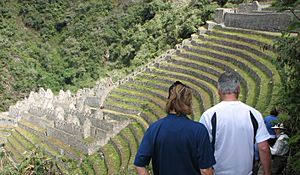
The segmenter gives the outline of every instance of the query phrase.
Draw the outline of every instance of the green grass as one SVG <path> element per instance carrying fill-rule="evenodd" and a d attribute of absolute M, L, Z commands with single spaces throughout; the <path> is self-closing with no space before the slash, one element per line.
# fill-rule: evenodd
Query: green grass
<path fill-rule="evenodd" d="M 116 111 L 109 110 L 107 109 L 103 109 L 103 112 L 115 114 L 121 116 L 123 116 L 129 119 L 132 119 L 139 123 L 144 127 L 142 128 L 148 128 L 149 124 L 145 119 L 136 115 L 133 115 L 120 112 Z"/>
<path fill-rule="evenodd" d="M 263 37 L 262 35 L 256 34 L 258 35 L 254 34 L 249 34 L 241 33 L 237 31 L 226 31 L 218 29 L 212 31 L 216 33 L 221 33 L 229 35 L 238 36 L 244 38 L 249 38 L 253 40 L 255 40 L 261 42 L 265 44 L 270 44 L 270 41 L 272 41 L 271 39 Z"/>
<path fill-rule="evenodd" d="M 211 84 L 209 84 L 206 82 L 202 80 L 199 80 L 197 77 L 189 75 L 183 74 L 184 73 L 170 72 L 165 70 L 159 69 L 155 69 L 155 73 L 154 71 L 153 73 L 158 76 L 162 73 L 167 75 L 167 77 L 162 77 L 162 78 L 170 80 L 174 82 L 179 79 L 175 76 L 179 76 L 182 78 L 180 78 L 182 82 L 191 87 L 195 90 L 199 92 L 205 93 L 205 91 L 201 88 L 195 84 L 191 83 L 193 82 L 188 82 L 187 78 L 188 79 L 191 79 L 197 81 L 195 82 L 199 82 L 203 84 L 206 84 L 209 89 L 211 89 L 213 96 L 210 96 L 210 100 L 209 98 L 211 104 L 215 104 L 217 101 L 216 96 L 217 98 L 217 91 L 216 87 Z M 205 103 L 209 103 L 209 101 L 202 101 Z"/>
<path fill-rule="evenodd" d="M 121 159 L 120 155 L 119 155 L 117 150 L 115 150 L 115 148 L 111 143 L 107 143 L 106 145 L 102 147 L 102 152 L 103 152 L 105 157 L 105 161 L 107 165 L 108 169 L 108 174 L 117 174 L 119 172 L 121 164 Z"/>
<path fill-rule="evenodd" d="M 127 127 L 123 129 L 120 134 L 127 140 L 129 145 L 130 151 L 130 156 L 128 162 L 128 169 L 129 171 L 133 171 L 134 169 L 133 163 L 135 156 L 136 155 L 139 144 L 138 142 L 137 144 L 137 140 L 136 140 L 134 135 L 129 127 Z"/>
<path fill-rule="evenodd" d="M 157 120 L 158 118 L 158 116 L 152 113 L 149 109 L 150 108 L 143 109 L 140 107 L 136 106 L 132 104 L 127 104 L 126 101 L 120 102 L 115 100 L 111 98 L 109 98 L 106 102 L 108 103 L 106 104 L 111 104 L 125 109 L 132 110 L 137 110 L 146 115 L 150 121 L 148 122 L 151 122 L 147 124 L 149 124 Z M 135 116 L 138 118 L 143 118 L 137 114 Z M 150 103 L 144 102 L 142 103 L 145 104 L 150 105 Z M 147 121 L 146 119 L 143 120 Z M 121 112 L 123 111 L 118 111 Z M 135 115 L 130 115 L 133 116 Z"/>
<path fill-rule="evenodd" d="M 94 175 L 95 173 L 92 165 L 91 164 L 91 163 L 88 158 L 87 158 L 83 160 L 81 164 L 81 168 L 84 173 L 84 174 L 89 175 Z"/>
<path fill-rule="evenodd" d="M 233 64 L 226 61 L 220 60 L 210 56 L 193 52 L 187 51 L 186 52 L 186 53 L 197 56 L 203 57 L 210 60 L 216 61 L 228 66 L 229 67 L 235 70 L 244 78 L 247 83 L 247 87 L 249 91 L 247 92 L 247 96 L 246 103 L 252 105 L 250 104 L 255 104 L 255 100 L 256 96 L 255 95 L 255 91 L 251 90 L 256 88 L 256 83 L 250 76 L 249 78 L 249 74 L 239 67 Z M 245 97 L 240 97 L 243 98 Z"/>
<path fill-rule="evenodd" d="M 277 91 L 272 84 L 268 83 L 273 79 L 276 83 L 280 83 L 280 79 L 278 71 L 277 71 L 275 66 L 272 62 L 272 60 L 267 59 L 263 57 L 261 57 L 245 49 L 241 49 L 225 46 L 227 45 L 221 45 L 216 43 L 208 42 L 209 44 L 225 48 L 230 49 L 234 51 L 239 51 L 246 55 L 247 55 L 255 59 L 263 64 L 273 73 L 273 77 L 268 77 L 266 73 L 263 70 L 257 71 L 258 67 L 257 69 L 253 64 L 249 63 L 247 64 L 251 64 L 251 68 L 257 72 L 259 72 L 260 77 L 262 78 L 261 85 L 261 93 L 259 97 L 260 99 L 258 100 L 257 107 L 260 111 L 264 112 L 268 111 L 271 107 L 270 101 L 271 102 L 272 101 L 272 97 L 276 94 Z M 221 41 L 224 40 L 224 41 L 233 43 L 246 46 L 256 50 L 261 53 L 261 48 L 258 46 L 254 44 L 238 41 L 232 39 L 220 37 L 218 37 L 211 35 L 206 35 L 207 37 L 205 38 L 210 38 Z M 272 51 L 267 50 L 263 52 L 271 57 L 275 57 L 275 55 Z M 265 39 L 268 40 L 269 44 L 271 44 L 274 42 L 270 39 Z M 195 41 L 199 42 L 203 42 L 202 38 Z M 241 61 L 244 59 L 240 59 Z"/>
<path fill-rule="evenodd" d="M 99 154 L 99 152 L 97 152 L 93 154 L 88 157 L 90 164 L 91 164 L 96 175 L 107 175 L 107 167 L 106 167 L 104 159 L 101 158 Z"/>
<path fill-rule="evenodd" d="M 256 72 L 259 77 L 260 77 L 261 81 L 259 85 L 260 86 L 259 89 L 256 90 L 255 95 L 257 97 L 251 105 L 259 107 L 260 110 L 264 110 L 267 106 L 266 102 L 265 100 L 267 99 L 268 85 L 271 79 L 267 77 L 265 73 L 261 70 L 256 67 L 256 66 L 240 57 L 237 56 L 233 54 L 224 53 L 214 50 L 215 51 L 210 51 L 217 54 L 219 54 L 224 55 L 239 61 L 244 64 L 255 72 Z M 206 42 L 206 44 L 210 45 L 223 47 L 226 48 L 226 47 L 209 42 Z M 235 49 L 229 48 L 230 49 L 233 51 L 240 51 L 247 55 L 247 53 L 245 53 L 239 49 Z M 212 49 L 202 49 L 208 51 Z M 256 87 L 258 87 L 257 84 Z M 261 103 L 258 102 L 262 101 L 261 102 Z"/>
<path fill-rule="evenodd" d="M 13 159 L 16 161 L 17 161 L 17 163 L 19 162 L 24 158 L 22 154 L 17 150 L 16 149 L 12 143 L 8 141 L 5 145 L 5 149 L 12 154 Z"/>
<path fill-rule="evenodd" d="M 113 138 L 112 139 L 113 143 L 114 142 L 121 154 L 121 160 L 120 173 L 123 173 L 127 171 L 128 166 L 131 155 L 131 152 L 129 144 L 119 133 L 118 135 L 117 135 Z"/>
<path fill-rule="evenodd" d="M 139 108 L 143 109 L 143 107 L 148 107 L 145 109 L 151 109 L 156 112 L 155 113 L 157 117 L 156 119 L 160 118 L 158 117 L 165 114 L 165 111 L 161 108 L 162 107 L 158 105 L 154 103 L 153 103 L 148 100 L 150 98 L 145 97 L 143 94 L 139 94 L 136 92 L 135 91 L 135 95 L 140 96 L 136 98 L 127 97 L 126 94 L 114 94 L 112 93 L 110 97 L 114 97 L 114 98 L 122 100 L 122 102 L 126 103 L 129 102 L 133 102 L 138 104 L 141 105 L 136 107 L 141 107 Z M 144 99 L 138 98 L 140 97 L 146 98 Z"/>

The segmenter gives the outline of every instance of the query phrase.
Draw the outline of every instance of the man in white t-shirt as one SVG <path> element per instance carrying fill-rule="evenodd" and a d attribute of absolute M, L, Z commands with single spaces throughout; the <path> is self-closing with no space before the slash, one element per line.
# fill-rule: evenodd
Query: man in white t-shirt
<path fill-rule="evenodd" d="M 199 121 L 204 124 L 208 130 L 214 151 L 216 162 L 214 167 L 215 171 L 215 175 L 251 175 L 254 157 L 254 143 L 257 142 L 261 161 L 265 175 L 271 175 L 270 170 L 271 162 L 269 145 L 267 141 L 270 137 L 263 120 L 262 115 L 258 111 L 238 100 L 240 88 L 239 78 L 235 72 L 229 73 L 224 72 L 218 80 L 218 92 L 222 101 L 205 112 Z"/>

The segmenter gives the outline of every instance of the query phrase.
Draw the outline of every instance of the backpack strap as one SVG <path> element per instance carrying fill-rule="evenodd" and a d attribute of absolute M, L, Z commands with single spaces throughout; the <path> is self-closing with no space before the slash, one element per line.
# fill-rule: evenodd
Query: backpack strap
<path fill-rule="evenodd" d="M 252 112 L 250 110 L 250 116 L 253 128 L 254 134 L 253 142 L 255 145 L 256 140 L 255 140 L 258 128 L 258 123 Z"/>
<path fill-rule="evenodd" d="M 216 125 L 217 123 L 216 112 L 215 112 L 212 117 L 211 119 L 212 131 L 212 143 L 213 153 L 215 151 L 215 147 L 216 135 Z"/>

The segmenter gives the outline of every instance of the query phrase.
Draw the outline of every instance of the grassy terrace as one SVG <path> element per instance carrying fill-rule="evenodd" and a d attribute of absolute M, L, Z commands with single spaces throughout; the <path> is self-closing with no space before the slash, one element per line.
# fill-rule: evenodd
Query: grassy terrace
<path fill-rule="evenodd" d="M 127 82 L 119 86 L 111 91 L 105 100 L 103 112 L 109 117 L 117 119 L 120 118 L 131 120 L 130 124 L 114 137 L 98 151 L 92 155 L 86 156 L 76 149 L 60 140 L 50 137 L 42 138 L 46 130 L 29 121 L 23 120 L 21 125 L 14 130 L 8 140 L 5 149 L 13 153 L 15 160 L 21 160 L 23 152 L 38 144 L 46 150 L 51 156 L 60 156 L 60 150 L 65 150 L 63 151 L 78 158 L 70 166 L 65 168 L 68 174 L 85 174 L 89 175 L 96 174 L 106 175 L 117 174 L 132 174 L 134 170 L 133 162 L 139 145 L 145 131 L 150 124 L 167 115 L 164 110 L 169 86 L 177 80 L 181 81 L 193 89 L 194 96 L 193 100 L 194 110 L 194 115 L 191 116 L 192 119 L 198 121 L 202 113 L 211 106 L 219 102 L 217 91 L 217 80 L 220 74 L 226 71 L 236 71 L 239 75 L 241 79 L 241 101 L 257 108 L 264 114 L 268 112 L 272 106 L 273 99 L 276 98 L 276 94 L 280 85 L 280 76 L 275 66 L 272 61 L 275 55 L 270 47 L 263 49 L 262 48 L 269 46 L 277 35 L 273 33 L 266 33 L 228 28 L 223 29 L 218 27 L 212 31 L 192 39 L 191 43 L 185 45 L 179 51 L 172 55 L 170 60 L 161 62 L 159 66 L 149 67 L 150 70 L 137 75 L 134 79 Z"/>
<path fill-rule="evenodd" d="M 194 46 L 190 46 L 192 47 L 190 48 L 194 50 L 188 51 L 188 54 L 206 58 L 207 59 L 222 63 L 225 65 L 226 65 L 237 72 L 243 77 L 244 77 L 247 83 L 247 88 L 249 89 L 247 93 L 247 98 L 246 103 L 251 104 L 255 104 L 257 96 L 256 97 L 257 86 L 256 81 L 252 78 L 254 77 L 249 77 L 249 74 L 242 68 L 237 65 L 234 64 L 234 63 L 219 59 L 220 58 L 213 57 L 217 55 L 210 56 L 212 55 L 207 55 L 211 53 L 210 49 L 207 49 Z M 200 51 L 200 53 L 199 53 L 195 51 Z M 220 56 L 222 55 L 221 53 Z"/>
<path fill-rule="evenodd" d="M 136 154 L 138 147 L 139 143 L 136 138 L 136 137 L 132 131 L 128 126 L 127 128 L 123 129 L 120 134 L 121 134 L 121 135 L 125 141 L 126 142 L 127 142 L 130 149 L 129 152 L 130 150 L 130 155 L 127 166 L 128 170 L 132 171 L 133 169 L 134 171 L 133 163 L 135 154 Z"/>
<path fill-rule="evenodd" d="M 115 147 L 111 142 L 108 142 L 102 149 L 102 153 L 103 151 L 105 161 L 108 169 L 108 174 L 117 174 L 119 171 L 121 167 L 121 157 L 118 151 Z"/>
<path fill-rule="evenodd" d="M 99 152 L 97 152 L 92 155 L 88 157 L 88 161 L 89 163 L 93 168 L 94 173 L 98 175 L 99 174 L 107 174 L 107 169 L 104 159 L 102 158 L 101 157 Z"/>
<path fill-rule="evenodd" d="M 115 145 L 116 149 L 119 150 L 120 155 L 121 159 L 120 173 L 125 173 L 127 170 L 131 154 L 130 147 L 130 146 L 126 139 L 120 134 L 111 139 Z"/>
<path fill-rule="evenodd" d="M 278 71 L 273 63 L 273 59 L 275 55 L 272 51 L 271 47 L 266 48 L 268 49 L 263 49 L 263 46 L 269 46 L 273 43 L 273 39 L 278 36 L 278 33 L 273 33 L 263 32 L 265 33 L 250 31 L 245 31 L 239 32 L 235 29 L 216 29 L 209 35 L 205 36 L 205 40 L 213 42 L 217 46 L 223 45 L 221 46 L 226 49 L 230 49 L 234 52 L 238 52 L 242 53 L 248 57 L 253 58 L 256 62 L 250 64 L 252 69 L 260 69 L 260 76 L 263 80 L 261 84 L 261 94 L 260 96 L 261 100 L 258 100 L 257 106 L 260 111 L 267 113 L 270 109 L 272 104 L 270 104 L 275 95 L 278 91 L 278 86 L 280 86 L 280 79 Z"/>
<path fill-rule="evenodd" d="M 152 105 L 152 104 L 148 102 L 149 103 L 142 101 L 141 103 L 144 105 L 143 109 L 140 105 L 139 101 L 132 102 L 130 101 L 125 101 L 128 99 L 118 99 L 113 97 L 106 102 L 115 105 L 110 108 L 117 110 L 116 111 L 121 113 L 123 111 L 127 110 L 134 111 L 134 114 L 132 115 L 140 116 L 144 116 L 143 119 L 149 124 L 157 120 L 158 119 L 157 115 L 153 112 L 151 108 L 148 107 Z M 128 104 L 129 103 L 131 104 Z"/>
<path fill-rule="evenodd" d="M 133 91 L 132 93 L 141 93 L 150 97 L 150 98 L 154 98 L 155 96 L 155 101 L 157 104 L 158 102 L 161 109 L 164 110 L 166 102 L 167 91 L 169 84 L 166 84 L 162 86 L 162 84 L 158 85 L 161 87 L 159 88 L 157 88 L 158 84 L 153 84 L 152 88 L 150 83 L 153 83 L 153 81 L 149 82 L 146 80 L 145 79 L 146 84 L 140 81 L 135 83 L 130 84 L 127 88 Z M 203 111 L 202 101 L 202 97 L 195 94 L 194 99 L 193 97 L 194 111 L 194 115 L 195 117 L 199 116 L 201 112 L 199 111 Z M 164 117 L 165 115 L 161 116 L 158 117 Z M 163 91 L 161 89 L 167 89 Z M 154 85 L 157 87 L 153 87 Z M 138 88 L 141 87 L 143 88 Z"/>
<path fill-rule="evenodd" d="M 222 54 L 225 56 L 232 58 L 236 60 L 236 65 L 239 66 L 240 64 L 241 68 L 244 68 L 249 74 L 249 78 L 252 74 L 252 76 L 256 76 L 252 78 L 256 81 L 256 92 L 255 96 L 256 96 L 261 99 L 255 99 L 255 101 L 251 105 L 255 107 L 257 105 L 257 101 L 262 101 L 267 98 L 265 97 L 268 95 L 264 92 L 268 92 L 268 82 L 270 82 L 271 78 L 267 77 L 267 75 L 260 69 L 253 64 L 248 61 L 247 61 L 243 58 L 249 56 L 249 55 L 244 54 L 241 50 L 228 48 L 224 47 L 223 46 L 208 42 L 204 43 L 208 45 L 206 48 L 212 50 L 216 50 L 212 53 L 218 54 Z M 264 106 L 259 106 L 267 103 L 264 102 L 259 105 L 258 106 L 264 109 L 266 107 Z M 224 53 L 225 51 L 230 53 Z M 255 78 L 258 77 L 259 79 Z M 220 51 L 224 50 L 223 51 L 223 52 Z"/>
<path fill-rule="evenodd" d="M 146 74 L 144 81 L 146 82 L 147 86 L 151 86 L 151 82 L 156 81 L 155 84 L 155 86 L 160 88 L 163 89 L 164 89 L 165 96 L 167 96 L 169 86 L 177 80 L 181 80 L 181 81 L 194 89 L 194 102 L 193 100 L 194 106 L 194 116 L 190 116 L 193 118 L 197 118 L 203 110 L 203 100 L 207 99 L 208 101 L 211 100 L 210 96 L 202 89 L 198 86 L 194 86 L 194 85 L 179 78 L 175 78 L 169 77 L 165 75 L 158 73 L 157 74 L 152 72 L 154 74 Z M 164 114 L 163 116 L 159 116 L 161 117 L 165 116 Z M 166 98 L 165 101 L 166 103 Z"/>
<path fill-rule="evenodd" d="M 24 158 L 22 154 L 19 152 L 18 151 L 12 144 L 9 140 L 8 141 L 5 146 L 5 150 L 11 153 L 12 153 L 12 158 L 15 162 L 19 162 Z"/>
<path fill-rule="evenodd" d="M 211 58 L 206 55 L 197 53 L 196 53 L 192 50 L 196 50 L 191 47 L 187 48 L 185 47 L 181 52 L 176 54 L 184 59 L 191 60 L 198 62 L 203 62 L 210 65 L 209 68 L 219 68 L 224 70 L 222 71 L 234 71 L 236 70 L 227 65 L 227 62 L 223 63 L 219 62 L 221 61 L 211 59 Z M 248 84 L 246 80 L 242 76 L 240 77 L 241 81 L 242 90 L 241 92 L 240 99 L 245 102 L 248 98 L 247 94 L 248 92 Z"/>
<path fill-rule="evenodd" d="M 216 29 L 206 35 L 201 36 L 192 43 L 183 48 L 180 53 L 172 55 L 171 60 L 167 62 L 163 62 L 157 67 L 150 67 L 151 70 L 138 75 L 135 79 L 120 86 L 111 93 L 106 100 L 106 104 L 114 105 L 119 107 L 116 112 L 126 114 L 126 110 L 142 111 L 143 116 L 135 115 L 135 120 L 139 126 L 138 128 L 131 125 L 121 132 L 122 137 L 116 137 L 113 139 L 119 152 L 119 163 L 115 160 L 115 167 L 119 168 L 127 165 L 130 170 L 130 162 L 132 162 L 139 143 L 144 131 L 148 127 L 141 127 L 137 118 L 142 118 L 149 124 L 163 116 L 163 108 L 165 104 L 168 88 L 174 81 L 179 80 L 191 87 L 195 90 L 196 98 L 194 98 L 195 112 L 194 120 L 198 120 L 202 112 L 211 106 L 218 102 L 216 83 L 218 77 L 222 72 L 230 70 L 238 72 L 242 79 L 242 84 L 241 100 L 259 109 L 260 111 L 265 112 L 269 110 L 273 96 L 278 92 L 277 86 L 280 86 L 280 78 L 278 72 L 272 62 L 273 57 L 275 56 L 271 49 L 263 51 L 261 48 L 266 45 L 272 43 L 272 39 L 277 35 L 271 35 L 244 31 L 240 32 L 235 29 Z M 144 111 L 141 106 L 146 106 L 148 110 Z M 128 149 L 124 149 L 126 141 Z M 109 108 L 110 112 L 115 111 Z"/>
<path fill-rule="evenodd" d="M 210 103 L 213 104 L 217 101 L 216 98 L 217 90 L 215 86 L 214 85 L 199 79 L 195 75 L 191 74 L 182 73 L 178 72 L 170 72 L 165 70 L 157 69 L 154 71 L 152 73 L 157 76 L 160 76 L 164 79 L 169 79 L 173 82 L 177 80 L 181 80 L 183 82 L 191 87 L 197 91 L 201 94 L 201 92 L 204 93 L 208 93 L 210 97 Z M 209 103 L 206 101 L 202 102 L 205 103 Z"/>

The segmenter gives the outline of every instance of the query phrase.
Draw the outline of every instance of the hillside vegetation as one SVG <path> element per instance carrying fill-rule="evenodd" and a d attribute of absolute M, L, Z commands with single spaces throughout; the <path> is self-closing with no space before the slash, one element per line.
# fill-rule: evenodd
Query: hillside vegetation
<path fill-rule="evenodd" d="M 134 70 L 134 68 L 141 65 L 173 47 L 196 31 L 196 27 L 202 25 L 212 12 L 214 7 L 204 0 L 194 0 L 183 6 L 176 6 L 169 2 L 154 0 L 134 1 L 100 0 L 102 1 L 67 0 L 63 1 L 55 0 L 29 0 L 25 1 L 17 0 L 2 0 L 0 4 L 0 57 L 1 63 L 0 69 L 1 73 L 0 80 L 0 111 L 7 110 L 8 106 L 15 103 L 18 99 L 23 98 L 32 90 L 38 89 L 38 87 L 50 88 L 56 92 L 60 89 L 68 89 L 75 91 L 79 88 L 93 86 L 96 80 L 109 75 L 116 79 L 125 75 Z"/>

